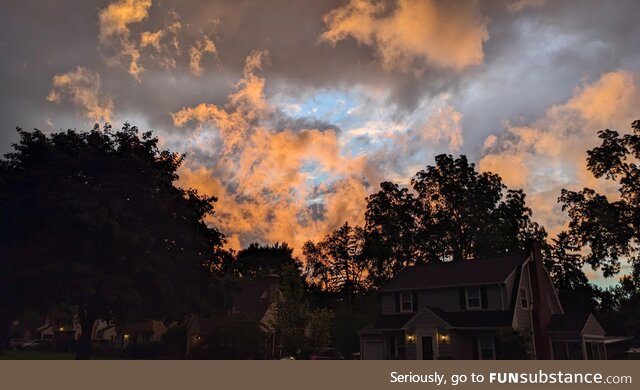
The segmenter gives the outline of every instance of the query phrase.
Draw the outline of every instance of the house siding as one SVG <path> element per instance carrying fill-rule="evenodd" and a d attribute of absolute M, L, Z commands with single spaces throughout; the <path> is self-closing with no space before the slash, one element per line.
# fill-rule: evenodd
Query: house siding
<path fill-rule="evenodd" d="M 393 293 L 388 293 L 384 294 L 381 294 L 381 313 L 384 314 L 392 314 L 396 312 L 395 294 Z"/>
<path fill-rule="evenodd" d="M 407 344 L 405 345 L 406 351 L 406 360 L 416 360 L 417 358 L 417 350 L 416 343 L 411 343 L 413 344 Z"/>
<path fill-rule="evenodd" d="M 515 278 L 517 274 L 517 269 L 509 275 L 509 277 L 505 280 L 504 299 L 505 305 L 505 309 L 509 309 L 509 302 L 511 302 L 512 294 L 513 290 L 513 286 L 515 282 Z"/>
<path fill-rule="evenodd" d="M 605 332 L 601 325 L 598 322 L 593 315 L 590 315 L 588 319 L 582 332 L 582 334 L 587 335 L 591 335 L 604 336 Z"/>
<path fill-rule="evenodd" d="M 529 330 L 532 328 L 531 315 L 531 297 L 530 278 L 529 271 L 529 267 L 524 267 L 521 276 L 520 284 L 515 297 L 515 315 L 517 323 L 516 330 Z M 527 293 L 529 300 L 529 309 L 522 309 L 520 301 L 520 289 L 524 289 Z"/>
<path fill-rule="evenodd" d="M 436 308 L 449 312 L 460 311 L 460 287 L 453 288 L 423 290 L 418 292 L 417 299 L 418 303 L 417 308 L 413 311 L 419 311 L 427 307 Z M 497 285 L 492 285 L 482 286 L 486 289 L 487 305 L 483 310 L 501 310 L 506 309 L 507 302 L 504 295 L 504 287 Z M 381 295 L 381 314 L 391 314 L 396 313 L 396 300 L 395 293 L 386 293 Z"/>
<path fill-rule="evenodd" d="M 427 307 L 435 307 L 447 312 L 452 312 L 464 310 L 460 306 L 460 291 L 457 287 L 455 288 L 427 290 L 419 292 L 418 301 L 418 306 L 420 310 Z M 483 310 L 498 310 L 502 309 L 502 304 L 501 289 L 499 285 L 487 285 L 486 287 L 487 306 Z"/>
<path fill-rule="evenodd" d="M 458 289 L 438 289 L 434 290 L 430 290 L 420 291 L 418 295 L 418 308 L 420 310 L 426 307 L 435 307 L 445 311 L 459 311 L 460 307 Z"/>

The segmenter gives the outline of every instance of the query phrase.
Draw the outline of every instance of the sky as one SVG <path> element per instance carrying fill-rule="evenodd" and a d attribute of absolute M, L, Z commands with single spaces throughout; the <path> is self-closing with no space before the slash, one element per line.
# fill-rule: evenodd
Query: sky
<path fill-rule="evenodd" d="M 417 171 L 433 163 L 437 153 L 464 154 L 482 170 L 498 173 L 510 188 L 524 188 L 535 219 L 554 235 L 566 228 L 567 218 L 556 202 L 562 188 L 577 190 L 587 186 L 615 198 L 614 184 L 594 179 L 585 166 L 586 151 L 598 144 L 597 131 L 606 128 L 629 131 L 631 121 L 640 117 L 640 23 L 640 2 L 513 0 L 475 1 L 397 0 L 335 0 L 323 1 L 197 0 L 25 1 L 7 0 L 0 15 L 0 153 L 7 153 L 17 138 L 15 126 L 52 132 L 70 128 L 85 129 L 108 121 L 116 127 L 127 121 L 157 135 L 163 148 L 188 154 L 180 173 L 180 185 L 219 197 L 211 222 L 227 235 L 229 247 L 239 249 L 253 242 L 288 242 L 298 253 L 305 240 L 318 240 L 343 223 L 362 224 L 367 198 L 385 179 L 406 185 Z"/>

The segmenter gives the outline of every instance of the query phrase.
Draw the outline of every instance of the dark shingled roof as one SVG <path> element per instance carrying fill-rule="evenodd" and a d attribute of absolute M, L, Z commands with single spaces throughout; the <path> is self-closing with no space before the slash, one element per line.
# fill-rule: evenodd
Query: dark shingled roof
<path fill-rule="evenodd" d="M 232 293 L 232 308 L 236 311 L 252 315 L 259 319 L 263 317 L 270 305 L 270 302 L 267 296 L 267 292 L 269 288 L 270 282 L 269 280 L 256 280 L 254 281 L 241 283 L 238 290 Z"/>
<path fill-rule="evenodd" d="M 495 327 L 512 326 L 512 313 L 508 310 L 470 310 L 455 312 L 445 312 L 437 308 L 429 308 L 433 313 L 455 328 L 474 328 Z"/>
<path fill-rule="evenodd" d="M 412 318 L 417 314 L 415 313 L 402 313 L 398 314 L 378 315 L 373 324 L 373 329 L 399 329 Z"/>
<path fill-rule="evenodd" d="M 549 326 L 548 331 L 553 332 L 574 332 L 578 333 L 582 331 L 591 313 L 587 312 L 578 312 L 574 313 L 557 314 L 553 315 Z"/>
<path fill-rule="evenodd" d="M 505 256 L 481 258 L 469 260 L 430 264 L 418 266 L 407 267 L 402 270 L 390 281 L 379 290 L 382 292 L 387 292 L 431 289 L 449 287 L 494 284 L 504 282 L 511 273 L 528 258 L 525 254 Z"/>

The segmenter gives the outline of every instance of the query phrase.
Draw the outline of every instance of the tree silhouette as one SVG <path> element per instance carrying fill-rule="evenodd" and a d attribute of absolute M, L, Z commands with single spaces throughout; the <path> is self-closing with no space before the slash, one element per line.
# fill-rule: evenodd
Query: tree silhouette
<path fill-rule="evenodd" d="M 378 287 L 395 275 L 401 268 L 410 265 L 453 260 L 465 260 L 477 257 L 519 252 L 524 250 L 526 241 L 532 238 L 542 241 L 546 238 L 545 230 L 532 220 L 532 211 L 525 203 L 525 194 L 520 190 L 507 189 L 499 176 L 491 173 L 479 173 L 465 156 L 437 155 L 435 166 L 429 166 L 417 173 L 411 182 L 414 192 L 389 182 L 381 183 L 381 191 L 368 197 L 365 230 L 366 245 L 365 252 L 368 263 L 368 275 L 372 284 Z"/>
<path fill-rule="evenodd" d="M 168 321 L 182 318 L 188 311 L 205 310 L 208 305 L 203 299 L 214 295 L 210 289 L 217 287 L 210 270 L 215 262 L 214 250 L 224 243 L 224 236 L 204 222 L 213 212 L 214 197 L 203 196 L 191 189 L 186 190 L 176 186 L 177 171 L 185 156 L 158 149 L 157 140 L 149 131 L 139 136 L 137 128 L 126 124 L 116 132 L 107 124 L 102 131 L 97 125 L 89 132 L 69 131 L 47 135 L 37 130 L 28 132 L 18 129 L 20 140 L 2 162 L 0 181 L 0 258 L 2 294 L 15 297 L 24 293 L 18 305 L 3 305 L 2 312 L 11 320 L 23 304 L 53 305 L 61 302 L 76 306 L 82 332 L 77 358 L 91 357 L 91 330 L 96 319 L 121 321 L 152 318 Z"/>
<path fill-rule="evenodd" d="M 562 190 L 559 200 L 570 216 L 569 234 L 578 247 L 588 247 L 590 251 L 585 257 L 585 261 L 595 269 L 601 269 L 605 277 L 620 273 L 620 258 L 627 258 L 631 264 L 637 264 L 640 260 L 640 168 L 637 164 L 640 157 L 640 119 L 631 124 L 632 132 L 621 136 L 617 131 L 607 129 L 597 132 L 602 144 L 588 151 L 587 166 L 596 178 L 602 178 L 617 181 L 620 199 L 613 201 L 591 189 L 585 188 L 581 191 Z"/>
<path fill-rule="evenodd" d="M 236 256 L 235 268 L 234 272 L 239 276 L 245 278 L 252 278 L 274 274 L 280 275 L 285 267 L 291 266 L 298 270 L 301 266 L 297 258 L 293 257 L 293 249 L 286 243 L 276 243 L 272 245 L 261 245 L 258 243 L 251 243 L 248 247 L 239 251 Z"/>
<path fill-rule="evenodd" d="M 303 247 L 303 252 L 306 258 L 305 272 L 312 285 L 319 286 L 322 290 L 338 293 L 345 299 L 350 302 L 355 294 L 366 289 L 365 271 L 367 266 L 364 256 L 364 230 L 359 227 L 352 227 L 346 221 L 342 226 L 326 236 L 318 244 L 311 241 L 306 242 Z"/>
<path fill-rule="evenodd" d="M 621 260 L 627 260 L 631 267 L 631 273 L 622 277 L 618 285 L 603 291 L 598 291 L 599 305 L 599 315 L 606 328 L 614 333 L 640 336 L 640 323 L 638 315 L 640 311 L 640 168 L 638 164 L 640 157 L 640 119 L 631 123 L 631 131 L 622 135 L 616 131 L 608 129 L 597 132 L 602 144 L 587 152 L 587 166 L 596 178 L 604 178 L 618 183 L 619 200 L 612 200 L 590 188 L 577 191 L 562 190 L 559 201 L 570 216 L 569 230 L 566 235 L 572 246 L 581 249 L 588 249 L 581 259 L 595 270 L 601 270 L 605 277 L 616 275 L 621 271 Z"/>

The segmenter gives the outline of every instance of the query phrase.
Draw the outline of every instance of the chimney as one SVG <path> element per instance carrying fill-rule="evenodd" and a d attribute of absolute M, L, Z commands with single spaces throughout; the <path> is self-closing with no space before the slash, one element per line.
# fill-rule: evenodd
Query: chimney
<path fill-rule="evenodd" d="M 548 328 L 553 315 L 551 304 L 554 292 L 549 290 L 551 287 L 543 262 L 541 243 L 536 240 L 529 240 L 526 245 L 527 253 L 530 257 L 528 268 L 532 294 L 532 320 L 534 341 L 535 345 L 536 359 L 546 360 L 551 359 L 551 354 L 548 333 Z"/>

